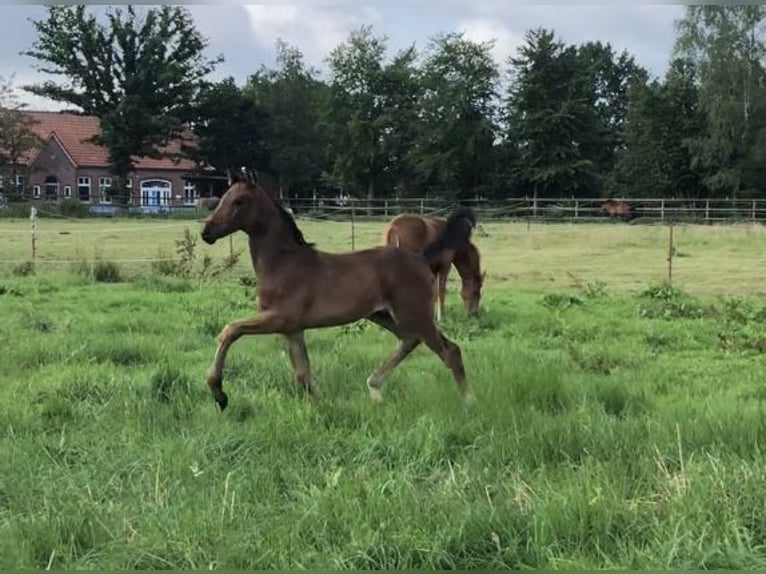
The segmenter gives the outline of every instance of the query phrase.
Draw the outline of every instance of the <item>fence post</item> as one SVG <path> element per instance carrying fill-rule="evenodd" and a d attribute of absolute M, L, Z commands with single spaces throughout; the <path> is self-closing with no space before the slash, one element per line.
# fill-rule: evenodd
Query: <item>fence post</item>
<path fill-rule="evenodd" d="M 576 220 L 579 216 L 579 202 L 576 198 L 574 208 L 574 217 Z"/>
<path fill-rule="evenodd" d="M 425 200 L 421 199 L 420 204 L 420 211 L 421 215 L 424 214 L 424 201 Z"/>
<path fill-rule="evenodd" d="M 351 250 L 354 251 L 355 249 L 355 201 L 353 197 L 351 200 Z"/>
<path fill-rule="evenodd" d="M 31 240 L 32 260 L 34 261 L 36 257 L 36 250 L 37 228 L 37 209 L 33 206 L 30 211 L 31 233 Z"/>
<path fill-rule="evenodd" d="M 670 284 L 672 281 L 672 263 L 674 252 L 674 247 L 673 234 L 674 228 L 672 220 L 669 225 L 668 251 L 667 258 L 667 267 L 668 283 Z"/>
<path fill-rule="evenodd" d="M 751 218 L 754 222 L 756 218 L 756 200 L 754 200 L 752 201 L 751 212 Z"/>
<path fill-rule="evenodd" d="M 660 205 L 661 216 L 661 220 L 664 220 L 665 218 L 665 203 L 664 199 L 662 199 Z"/>
<path fill-rule="evenodd" d="M 709 209 L 710 211 L 709 203 L 709 199 L 707 199 L 705 203 L 705 219 L 708 224 L 709 222 Z"/>
<path fill-rule="evenodd" d="M 389 200 L 385 199 L 384 204 L 384 214 L 387 219 L 388 216 L 388 201 Z"/>

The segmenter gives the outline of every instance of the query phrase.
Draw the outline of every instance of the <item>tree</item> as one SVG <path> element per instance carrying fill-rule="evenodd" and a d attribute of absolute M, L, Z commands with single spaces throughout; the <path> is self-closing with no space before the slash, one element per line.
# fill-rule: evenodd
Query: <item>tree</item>
<path fill-rule="evenodd" d="M 15 185 L 18 169 L 24 157 L 35 147 L 41 143 L 33 130 L 34 121 L 32 117 L 24 112 L 25 104 L 19 100 L 13 86 L 12 79 L 6 80 L 0 76 L 0 174 L 6 172 L 10 174 L 11 185 Z M 24 190 L 16 189 L 19 193 Z"/>
<path fill-rule="evenodd" d="M 32 22 L 39 36 L 26 54 L 41 62 L 40 71 L 65 78 L 60 84 L 51 80 L 25 88 L 32 93 L 76 106 L 85 113 L 98 116 L 101 122 L 101 134 L 96 137 L 96 142 L 108 148 L 111 168 L 119 182 L 124 182 L 134 166 L 134 158 L 143 156 L 156 158 L 173 155 L 165 149 L 169 142 L 182 134 L 184 127 L 194 116 L 194 105 L 205 78 L 223 58 L 205 59 L 203 55 L 207 42 L 196 29 L 189 10 L 172 5 L 149 9 L 140 17 L 132 7 L 111 9 L 107 12 L 107 23 L 102 23 L 82 5 L 74 6 L 49 6 L 46 19 Z"/>
<path fill-rule="evenodd" d="M 594 115 L 587 121 L 591 127 L 580 134 L 579 138 L 584 155 L 593 161 L 593 172 L 596 178 L 596 194 L 610 195 L 615 191 L 615 166 L 617 154 L 625 147 L 625 123 L 628 111 L 629 94 L 632 87 L 646 84 L 648 77 L 647 71 L 637 64 L 632 56 L 624 51 L 617 56 L 610 45 L 599 42 L 588 42 L 577 47 L 577 57 L 579 71 L 578 80 L 582 95 L 588 102 L 589 112 Z"/>
<path fill-rule="evenodd" d="M 374 36 L 371 27 L 365 26 L 352 32 L 347 41 L 332 51 L 329 61 L 332 74 L 327 120 L 331 129 L 332 181 L 353 195 L 365 193 L 369 201 L 400 183 L 402 178 L 408 171 L 406 167 L 414 124 L 417 117 L 418 87 L 417 74 L 414 64 L 417 55 L 413 47 L 402 50 L 389 62 L 385 62 L 387 38 Z"/>
<path fill-rule="evenodd" d="M 491 54 L 493 42 L 475 42 L 465 39 L 462 33 L 437 35 L 431 42 L 428 55 L 422 67 L 421 81 L 423 88 L 423 128 L 418 143 L 417 164 L 425 186 L 463 198 L 476 196 L 487 183 L 493 167 L 493 143 L 495 136 L 494 101 L 499 73 Z"/>
<path fill-rule="evenodd" d="M 703 133 L 704 119 L 699 110 L 699 99 L 696 81 L 696 67 L 687 60 L 675 59 L 671 63 L 663 82 L 655 81 L 647 85 L 637 85 L 632 89 L 625 127 L 625 148 L 620 152 L 617 167 L 618 185 L 626 195 L 636 197 L 678 197 L 691 199 L 700 197 L 703 190 L 698 172 L 693 168 L 691 146 Z"/>
<path fill-rule="evenodd" d="M 198 138 L 198 146 L 187 151 L 199 164 L 208 163 L 221 175 L 229 168 L 238 169 L 242 166 L 260 167 L 268 163 L 268 155 L 264 125 L 267 117 L 265 111 L 260 108 L 252 97 L 236 85 L 233 78 L 229 77 L 219 82 L 205 87 L 200 94 L 193 123 L 193 131 Z"/>
<path fill-rule="evenodd" d="M 277 174 L 278 186 L 281 194 L 307 196 L 318 182 L 327 162 L 327 134 L 322 118 L 328 87 L 316 78 L 318 71 L 305 65 L 301 51 L 277 40 L 277 69 L 263 67 L 249 79 L 244 89 L 245 94 L 263 111 L 265 143 L 268 154 L 268 166 Z"/>
<path fill-rule="evenodd" d="M 574 46 L 566 46 L 556 39 L 553 32 L 545 29 L 527 31 L 525 44 L 520 47 L 518 57 L 509 57 L 511 82 L 507 100 L 508 130 L 507 137 L 516 150 L 517 163 L 513 172 L 522 184 L 535 198 L 539 195 L 580 195 L 583 190 L 593 190 L 596 186 L 593 159 L 589 157 L 581 144 L 583 135 L 595 128 L 589 93 L 582 86 L 588 84 L 578 65 L 577 51 Z"/>
<path fill-rule="evenodd" d="M 762 63 L 766 53 L 762 25 L 766 11 L 762 5 L 693 5 L 686 7 L 685 16 L 678 23 L 678 35 L 675 48 L 676 55 L 692 61 L 699 71 L 699 101 L 706 125 L 705 131 L 694 143 L 692 148 L 693 162 L 703 174 L 705 185 L 716 195 L 742 195 L 762 186 L 758 178 L 760 171 L 758 158 L 764 156 L 763 146 L 766 136 L 763 132 L 766 118 L 766 77 Z"/>

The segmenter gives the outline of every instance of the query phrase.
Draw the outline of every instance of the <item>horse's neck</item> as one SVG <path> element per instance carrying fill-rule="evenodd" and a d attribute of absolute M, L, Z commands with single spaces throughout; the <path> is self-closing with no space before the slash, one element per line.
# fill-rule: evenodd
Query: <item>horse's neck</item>
<path fill-rule="evenodd" d="M 480 277 L 480 271 L 479 266 L 475 259 L 469 255 L 464 253 L 458 255 L 453 259 L 453 263 L 460 276 L 463 281 L 478 281 Z"/>
<path fill-rule="evenodd" d="M 249 232 L 249 249 L 253 268 L 257 276 L 262 276 L 268 274 L 278 267 L 280 258 L 285 254 L 288 248 L 297 245 L 277 213 L 270 219 L 264 233 Z"/>

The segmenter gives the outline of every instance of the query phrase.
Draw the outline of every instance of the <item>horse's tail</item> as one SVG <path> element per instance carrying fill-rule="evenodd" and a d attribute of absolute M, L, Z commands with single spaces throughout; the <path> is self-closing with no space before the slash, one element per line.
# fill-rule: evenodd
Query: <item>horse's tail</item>
<path fill-rule="evenodd" d="M 442 254 L 448 250 L 457 250 L 465 246 L 470 242 L 473 229 L 477 222 L 475 214 L 468 208 L 460 208 L 448 217 L 444 230 L 437 239 L 424 247 L 422 255 L 433 272 L 435 272 L 439 265 Z"/>

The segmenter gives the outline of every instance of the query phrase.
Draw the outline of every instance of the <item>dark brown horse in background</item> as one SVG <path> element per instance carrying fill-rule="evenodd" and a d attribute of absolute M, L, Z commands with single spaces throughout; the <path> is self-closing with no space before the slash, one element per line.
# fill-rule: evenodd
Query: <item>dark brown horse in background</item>
<path fill-rule="evenodd" d="M 252 263 L 257 279 L 257 298 L 260 312 L 257 316 L 227 324 L 219 335 L 214 360 L 207 374 L 207 384 L 222 411 L 229 401 L 222 387 L 222 375 L 226 354 L 233 343 L 244 335 L 281 334 L 286 340 L 296 379 L 309 393 L 313 392 L 308 353 L 304 339 L 304 330 L 341 325 L 367 318 L 394 334 L 399 340 L 399 345 L 383 364 L 368 377 L 367 386 L 372 400 L 382 400 L 381 388 L 385 376 L 400 363 L 422 342 L 438 355 L 451 372 L 464 398 L 469 402 L 472 396 L 465 374 L 460 348 L 443 334 L 434 321 L 432 275 L 439 262 L 450 253 L 463 248 L 470 241 L 473 217 L 471 211 L 458 211 L 448 219 L 443 233 L 418 255 L 390 247 L 381 247 L 340 254 L 323 253 L 305 240 L 294 220 L 275 197 L 258 184 L 255 172 L 230 175 L 230 186 L 206 220 L 201 235 L 208 245 L 234 232 L 243 231 L 248 235 Z"/>
<path fill-rule="evenodd" d="M 437 320 L 441 321 L 444 311 L 447 278 L 453 263 L 462 279 L 461 295 L 466 309 L 471 315 L 478 312 L 485 275 L 480 268 L 480 253 L 475 244 L 469 241 L 462 248 L 450 251 L 444 251 L 435 268 L 437 287 L 435 291 Z M 384 244 L 398 247 L 418 254 L 430 243 L 436 240 L 446 230 L 447 218 L 412 214 L 401 214 L 392 219 L 386 227 L 383 234 Z M 474 217 L 471 222 L 473 227 L 477 224 Z"/>
<path fill-rule="evenodd" d="M 635 209 L 633 207 L 629 202 L 622 200 L 618 200 L 608 199 L 599 206 L 597 212 L 601 214 L 605 214 L 610 217 L 624 219 L 625 221 L 629 221 L 636 217 Z"/>

